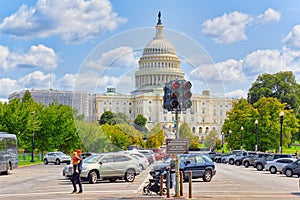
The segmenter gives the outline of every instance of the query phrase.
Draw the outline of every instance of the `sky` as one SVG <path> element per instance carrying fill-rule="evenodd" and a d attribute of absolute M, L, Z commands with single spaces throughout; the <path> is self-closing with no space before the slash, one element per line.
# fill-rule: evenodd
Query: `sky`
<path fill-rule="evenodd" d="M 214 95 L 222 95 L 229 98 L 236 98 L 247 97 L 248 90 L 259 75 L 266 73 L 273 74 L 282 71 L 292 71 L 299 84 L 300 80 L 300 1 L 294 0 L 205 0 L 191 0 L 187 1 L 179 0 L 130 0 L 126 1 L 116 0 L 10 0 L 0 2 L 0 101 L 7 101 L 9 95 L 13 93 L 28 89 L 82 90 L 91 93 L 104 93 L 107 87 L 115 87 L 121 94 L 129 94 L 134 88 L 134 74 L 138 67 L 138 61 L 143 52 L 143 48 L 153 39 L 159 10 L 166 37 L 175 46 L 181 61 L 181 68 L 185 74 L 185 79 L 191 80 L 193 87 L 193 92 L 198 93 L 207 89 Z"/>

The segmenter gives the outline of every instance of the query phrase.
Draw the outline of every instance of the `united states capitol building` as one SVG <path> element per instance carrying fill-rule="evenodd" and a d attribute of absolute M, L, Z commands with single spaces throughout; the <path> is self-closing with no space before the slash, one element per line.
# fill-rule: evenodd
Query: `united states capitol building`
<path fill-rule="evenodd" d="M 70 95 L 72 92 L 56 90 L 51 91 L 52 98 L 55 97 L 57 102 L 77 108 L 79 114 L 83 114 L 88 121 L 95 121 L 99 120 L 101 115 L 106 111 L 110 111 L 114 113 L 122 112 L 128 116 L 129 120 L 133 122 L 136 117 L 140 114 L 144 116 L 147 120 L 147 125 L 149 129 L 160 122 L 168 134 L 172 134 L 172 127 L 174 126 L 175 112 L 169 112 L 163 108 L 163 88 L 166 82 L 177 79 L 180 80 L 184 79 L 184 73 L 180 68 L 180 60 L 172 43 L 168 41 L 164 34 L 164 27 L 159 16 L 158 21 L 155 27 L 156 31 L 155 35 L 151 41 L 144 47 L 142 55 L 138 61 L 139 67 L 135 74 L 135 89 L 129 94 L 121 94 L 117 92 L 117 88 L 107 88 L 106 93 L 100 94 L 92 94 L 78 93 Z M 222 126 L 226 117 L 227 111 L 231 110 L 234 99 L 220 98 L 211 95 L 209 90 L 203 90 L 202 94 L 197 94 L 193 93 L 192 99 L 192 107 L 179 113 L 179 124 L 183 122 L 187 122 L 191 128 L 192 132 L 203 140 L 207 134 L 212 130 L 216 130 L 220 138 Z M 46 98 L 49 96 L 49 90 L 31 90 L 32 97 L 40 103 L 49 104 L 49 99 Z M 9 97 L 9 100 L 17 97 L 21 98 L 25 91 L 12 93 Z"/>

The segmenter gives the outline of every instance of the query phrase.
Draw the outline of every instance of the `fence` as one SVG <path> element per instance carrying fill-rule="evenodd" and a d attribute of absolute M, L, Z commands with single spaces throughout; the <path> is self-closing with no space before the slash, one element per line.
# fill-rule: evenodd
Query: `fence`
<path fill-rule="evenodd" d="M 19 163 L 21 160 L 21 162 L 25 162 L 27 161 L 29 162 L 32 158 L 32 154 L 30 153 L 19 153 L 18 156 Z M 34 154 L 34 160 L 39 161 L 43 160 L 42 159 L 42 155 L 40 154 Z"/>

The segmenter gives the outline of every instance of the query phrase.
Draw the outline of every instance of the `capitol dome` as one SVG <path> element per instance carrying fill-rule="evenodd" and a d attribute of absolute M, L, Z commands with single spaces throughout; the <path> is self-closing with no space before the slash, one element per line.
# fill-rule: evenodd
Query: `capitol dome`
<path fill-rule="evenodd" d="M 168 82 L 172 80 L 178 79 L 179 80 L 184 79 L 184 73 L 180 69 L 180 61 L 175 48 L 171 42 L 167 40 L 164 34 L 163 30 L 163 26 L 161 22 L 161 15 L 159 11 L 158 17 L 158 21 L 156 27 L 156 32 L 155 37 L 144 47 L 143 54 L 139 61 L 139 70 L 135 74 L 135 80 L 136 92 L 151 92 L 155 88 L 161 88 Z"/>

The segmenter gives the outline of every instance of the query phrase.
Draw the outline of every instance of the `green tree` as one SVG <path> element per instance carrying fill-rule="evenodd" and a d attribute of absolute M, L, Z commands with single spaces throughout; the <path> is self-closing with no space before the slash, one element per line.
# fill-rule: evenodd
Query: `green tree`
<path fill-rule="evenodd" d="M 98 153 L 107 152 L 111 150 L 111 146 L 112 144 L 108 137 L 106 136 L 97 123 L 88 123 L 83 121 L 77 120 L 75 122 L 77 131 L 79 136 L 83 143 L 84 148 L 80 148 L 82 149 L 89 150 L 87 151 Z"/>
<path fill-rule="evenodd" d="M 146 147 L 149 148 L 157 148 L 163 145 L 164 141 L 164 133 L 161 127 L 161 124 L 159 123 L 157 123 L 150 131 L 149 135 L 146 142 Z"/>
<path fill-rule="evenodd" d="M 232 110 L 228 113 L 228 117 L 225 121 L 222 130 L 227 136 L 224 140 L 228 143 L 227 147 L 234 149 L 238 149 L 242 145 L 244 149 L 251 150 L 255 150 L 256 139 L 255 128 L 255 120 L 259 121 L 258 128 L 259 138 L 258 142 L 258 147 L 260 151 L 265 151 L 271 149 L 279 149 L 279 138 L 280 130 L 279 115 L 280 111 L 287 107 L 286 106 L 285 103 L 281 103 L 275 98 L 267 98 L 263 97 L 257 102 L 253 106 L 243 99 L 239 99 L 233 106 Z M 284 110 L 285 113 L 283 129 L 283 145 L 286 146 L 291 143 L 291 139 L 293 134 L 297 134 L 298 128 L 298 121 L 295 116 L 292 110 Z M 240 128 L 243 127 L 243 130 Z M 231 131 L 231 134 L 228 132 Z"/>
<path fill-rule="evenodd" d="M 147 119 L 142 115 L 140 114 L 139 113 L 134 121 L 134 127 L 138 130 L 146 133 L 148 132 L 146 127 Z"/>
<path fill-rule="evenodd" d="M 207 136 L 206 135 L 204 143 L 206 147 L 210 147 L 210 148 L 218 146 L 217 145 L 218 138 L 217 133 L 217 131 L 215 130 L 211 130 Z"/>
<path fill-rule="evenodd" d="M 300 100 L 300 85 L 296 82 L 295 77 L 291 71 L 286 71 L 284 72 L 279 72 L 275 74 L 267 74 L 267 73 L 260 75 L 252 85 L 248 93 L 248 99 L 249 103 L 253 104 L 258 101 L 262 97 L 271 97 L 276 98 L 282 103 L 286 103 L 286 109 L 293 109 L 296 114 L 298 111 Z"/>
<path fill-rule="evenodd" d="M 111 151 L 115 151 L 126 150 L 127 148 L 130 144 L 130 139 L 129 135 L 128 135 L 122 131 L 118 125 L 114 125 L 104 124 L 99 127 L 101 127 L 101 131 L 106 135 L 106 137 L 110 139 L 111 143 L 110 149 Z"/>
<path fill-rule="evenodd" d="M 100 125 L 107 124 L 112 125 L 116 124 L 116 123 L 114 115 L 111 111 L 106 111 L 101 115 L 99 123 Z"/>
<path fill-rule="evenodd" d="M 188 139 L 190 144 L 189 147 L 190 148 L 198 148 L 199 146 L 199 142 L 197 136 L 194 135 L 191 130 L 188 124 L 188 123 L 185 122 L 181 124 L 181 127 L 180 125 L 178 132 L 179 130 L 179 138 L 183 138 Z"/>
<path fill-rule="evenodd" d="M 114 114 L 114 118 L 116 123 L 119 124 L 124 124 L 122 123 L 129 124 L 129 120 L 127 115 L 123 113 L 119 112 L 119 113 Z"/>

